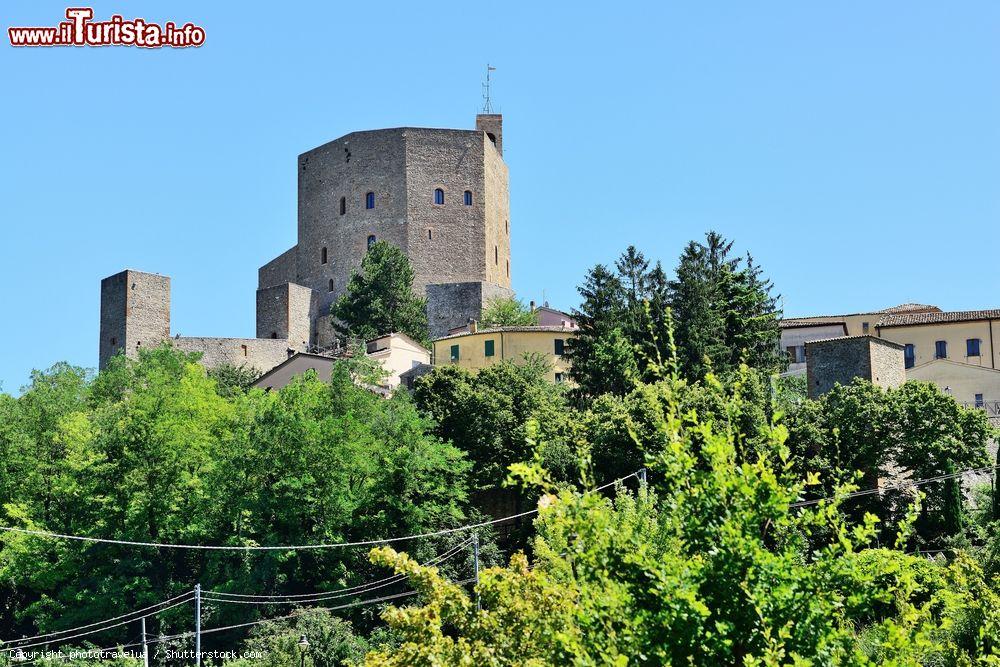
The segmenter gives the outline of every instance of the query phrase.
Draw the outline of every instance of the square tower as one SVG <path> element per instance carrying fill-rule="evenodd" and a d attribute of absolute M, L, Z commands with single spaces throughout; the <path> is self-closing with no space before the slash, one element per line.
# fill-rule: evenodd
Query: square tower
<path fill-rule="evenodd" d="M 99 368 L 103 369 L 111 357 L 122 351 L 130 357 L 137 357 L 140 347 L 155 347 L 170 337 L 170 277 L 131 270 L 126 270 L 101 280 L 101 308 L 100 325 Z"/>

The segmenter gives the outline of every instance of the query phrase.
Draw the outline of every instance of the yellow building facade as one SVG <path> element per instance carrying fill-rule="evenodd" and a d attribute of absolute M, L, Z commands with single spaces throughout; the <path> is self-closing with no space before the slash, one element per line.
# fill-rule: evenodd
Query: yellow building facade
<path fill-rule="evenodd" d="M 537 355 L 549 364 L 548 379 L 557 383 L 569 381 L 570 363 L 565 354 L 568 343 L 575 335 L 576 331 L 567 327 L 539 326 L 506 326 L 461 332 L 433 340 L 433 362 L 434 366 L 454 365 L 472 370 L 478 370 L 503 361 L 522 363 L 528 358 Z"/>
<path fill-rule="evenodd" d="M 919 304 L 905 304 L 877 312 L 846 315 L 786 319 L 782 323 L 782 346 L 790 356 L 789 372 L 805 372 L 804 358 L 799 349 L 808 342 L 840 335 L 852 336 L 869 334 L 904 346 L 904 365 L 907 379 L 932 382 L 961 403 L 995 411 L 1000 417 L 1000 350 L 997 345 L 1000 334 L 1000 309 L 946 312 L 936 307 Z M 844 334 L 831 333 L 840 326 Z"/>

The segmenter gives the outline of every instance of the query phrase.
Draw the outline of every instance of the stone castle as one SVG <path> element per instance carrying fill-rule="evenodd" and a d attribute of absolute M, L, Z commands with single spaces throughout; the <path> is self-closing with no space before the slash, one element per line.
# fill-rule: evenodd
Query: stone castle
<path fill-rule="evenodd" d="M 502 117 L 498 114 L 478 114 L 475 130 L 400 128 L 354 132 L 298 156 L 298 243 L 259 268 L 256 301 L 256 338 L 172 338 L 176 349 L 202 352 L 205 366 L 246 365 L 265 372 L 296 352 L 330 347 L 334 344 L 330 305 L 343 293 L 353 272 L 358 269 L 369 245 L 380 239 L 398 246 L 407 255 L 415 273 L 414 291 L 425 296 L 432 338 L 479 317 L 484 304 L 497 296 L 511 296 L 510 237 L 508 170 L 502 154 Z M 99 362 L 102 369 L 112 355 L 124 351 L 128 355 L 170 339 L 170 278 L 128 269 L 102 280 Z"/>

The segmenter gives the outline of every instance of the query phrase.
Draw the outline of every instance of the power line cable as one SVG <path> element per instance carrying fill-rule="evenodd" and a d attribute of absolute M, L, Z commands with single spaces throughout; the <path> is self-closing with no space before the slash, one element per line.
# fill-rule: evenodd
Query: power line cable
<path fill-rule="evenodd" d="M 132 620 L 137 620 L 143 616 L 136 616 L 139 615 L 185 597 L 192 596 L 192 592 L 188 591 L 153 605 L 112 618 L 73 628 L 54 632 L 4 641 L 0 641 L 0 646 L 5 646 L 17 642 L 33 641 L 39 639 L 47 638 L 83 630 L 131 616 L 135 616 Z M 58 639 L 54 639 L 50 641 L 58 641 Z"/>
<path fill-rule="evenodd" d="M 256 595 L 210 591 L 203 591 L 202 600 L 208 601 L 232 604 L 297 604 L 324 601 L 352 595 L 357 595 L 392 585 L 406 579 L 407 574 L 399 574 L 389 577 L 353 587 L 331 591 L 292 595 Z M 421 565 L 424 567 L 433 566 L 441 563 L 453 557 L 472 541 L 467 540 Z"/>
<path fill-rule="evenodd" d="M 434 537 L 467 531 L 494 525 L 537 514 L 539 510 L 535 508 L 521 513 L 468 525 L 431 532 L 372 540 L 306 545 L 264 546 L 249 545 L 245 546 L 176 544 L 110 539 L 57 533 L 46 531 L 6 526 L 0 526 L 0 531 L 23 534 L 53 539 L 59 539 L 126 546 L 174 549 L 245 552 L 250 551 L 277 551 L 316 550 L 338 548 L 370 546 Z M 590 493 L 600 491 L 638 475 L 639 470 L 609 483 L 586 492 Z"/>
<path fill-rule="evenodd" d="M 10 647 L 12 650 L 34 648 L 34 647 L 43 646 L 58 642 L 62 643 L 74 639 L 99 633 L 113 628 L 122 626 L 137 620 L 143 617 L 135 617 L 98 628 L 64 637 L 60 637 L 30 644 L 22 644 Z M 147 617 L 161 613 L 167 610 L 189 602 L 190 598 L 186 598 L 164 607 L 146 616 Z"/>

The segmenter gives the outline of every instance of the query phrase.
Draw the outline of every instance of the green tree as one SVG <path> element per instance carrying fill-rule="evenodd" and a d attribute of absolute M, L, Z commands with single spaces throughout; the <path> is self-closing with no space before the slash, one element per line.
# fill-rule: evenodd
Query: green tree
<path fill-rule="evenodd" d="M 548 367 L 540 359 L 526 359 L 521 362 L 507 361 L 491 365 L 475 373 L 456 366 L 439 367 L 416 382 L 414 399 L 419 408 L 431 417 L 436 425 L 435 432 L 444 440 L 453 443 L 467 454 L 472 464 L 472 478 L 479 505 L 491 511 L 498 497 L 517 497 L 521 494 L 499 491 L 510 464 L 532 459 L 536 452 L 528 431 L 528 425 L 531 420 L 540 424 L 539 439 L 549 445 L 570 439 L 565 394 L 562 388 L 547 381 Z"/>
<path fill-rule="evenodd" d="M 413 291 L 413 270 L 406 255 L 397 247 L 385 241 L 378 241 L 371 245 L 362 261 L 360 270 L 354 273 L 348 283 L 346 291 L 331 307 L 331 313 L 335 320 L 335 328 L 339 335 L 346 339 L 368 340 L 385 334 L 398 332 L 405 333 L 418 342 L 426 342 L 429 336 L 425 300 L 416 296 Z"/>
<path fill-rule="evenodd" d="M 5 492 L 2 524 L 69 534 L 131 541 L 240 546 L 355 541 L 434 531 L 466 522 L 469 465 L 461 451 L 433 435 L 430 423 L 404 394 L 387 400 L 358 385 L 359 367 L 351 361 L 338 362 L 328 384 L 310 374 L 275 392 L 252 390 L 224 395 L 194 356 L 165 347 L 141 351 L 137 360 L 116 356 L 93 382 L 64 367 L 37 376 L 36 386 L 18 399 L 0 398 L 0 411 L 15 423 L 0 423 L 0 448 L 33 454 L 14 461 L 13 474 L 34 482 Z M 250 552 L 163 550 L 133 546 L 50 540 L 25 534 L 1 533 L 0 542 L 0 636 L 32 635 L 86 624 L 159 602 L 201 583 L 206 589 L 283 595 L 337 589 L 384 576 L 356 549 Z M 223 605 L 206 599 L 205 618 L 218 622 L 244 623 L 282 610 L 282 606 Z M 190 609 L 176 608 L 150 619 L 150 633 L 188 631 Z M 415 555 L 427 559 L 458 541 L 458 535 L 414 541 Z M 103 646 L 127 640 L 133 628 L 122 626 L 84 639 Z M 49 458 L 32 455 L 41 448 L 50 452 Z"/>
<path fill-rule="evenodd" d="M 621 328 L 627 313 L 625 290 L 619 277 L 603 265 L 596 265 L 590 272 L 578 290 L 583 300 L 579 309 L 573 314 L 579 326 L 577 335 L 568 342 L 565 354 L 572 364 L 571 376 L 576 384 L 574 394 L 579 401 L 589 400 L 609 391 L 610 386 L 621 392 L 629 390 L 634 379 L 636 366 L 632 347 Z M 616 366 L 610 369 L 606 365 L 609 360 L 617 360 Z"/>
<path fill-rule="evenodd" d="M 489 301 L 481 316 L 482 324 L 486 326 L 532 326 L 537 325 L 538 321 L 537 313 L 524 306 L 523 302 L 513 297 L 498 297 Z"/>
<path fill-rule="evenodd" d="M 740 421 L 700 418 L 669 397 L 661 403 L 661 431 L 653 441 L 640 437 L 652 471 L 649 486 L 634 494 L 620 488 L 613 499 L 554 487 L 537 466 L 514 466 L 516 476 L 543 486 L 533 564 L 517 554 L 508 567 L 484 570 L 476 591 L 483 605 L 480 612 L 465 590 L 390 548 L 375 549 L 372 559 L 407 575 L 424 597 L 424 605 L 387 609 L 383 615 L 400 641 L 367 654 L 366 666 L 462 664 L 489 665 L 771 665 L 971 664 L 973 660 L 996 660 L 1000 599 L 974 562 L 960 554 L 952 563 L 931 563 L 895 550 L 873 548 L 875 517 L 853 526 L 843 521 L 836 499 L 813 507 L 791 507 L 816 477 L 802 480 L 793 475 L 783 427 L 766 425 L 762 434 L 741 433 Z M 725 415 L 742 413 L 741 397 L 718 394 Z M 740 443 L 755 436 L 760 444 L 756 456 L 741 462 Z M 680 395 L 669 386 L 663 396 Z"/>
<path fill-rule="evenodd" d="M 732 243 L 714 232 L 708 232 L 704 243 L 691 241 L 681 255 L 675 278 L 670 284 L 670 302 L 677 325 L 676 337 L 681 368 L 687 377 L 698 378 L 713 368 L 721 374 L 737 368 L 741 362 L 764 371 L 776 371 L 782 368 L 784 360 L 777 352 L 780 335 L 778 324 L 781 315 L 772 284 L 762 276 L 762 271 L 749 255 L 744 259 L 731 257 Z"/>

